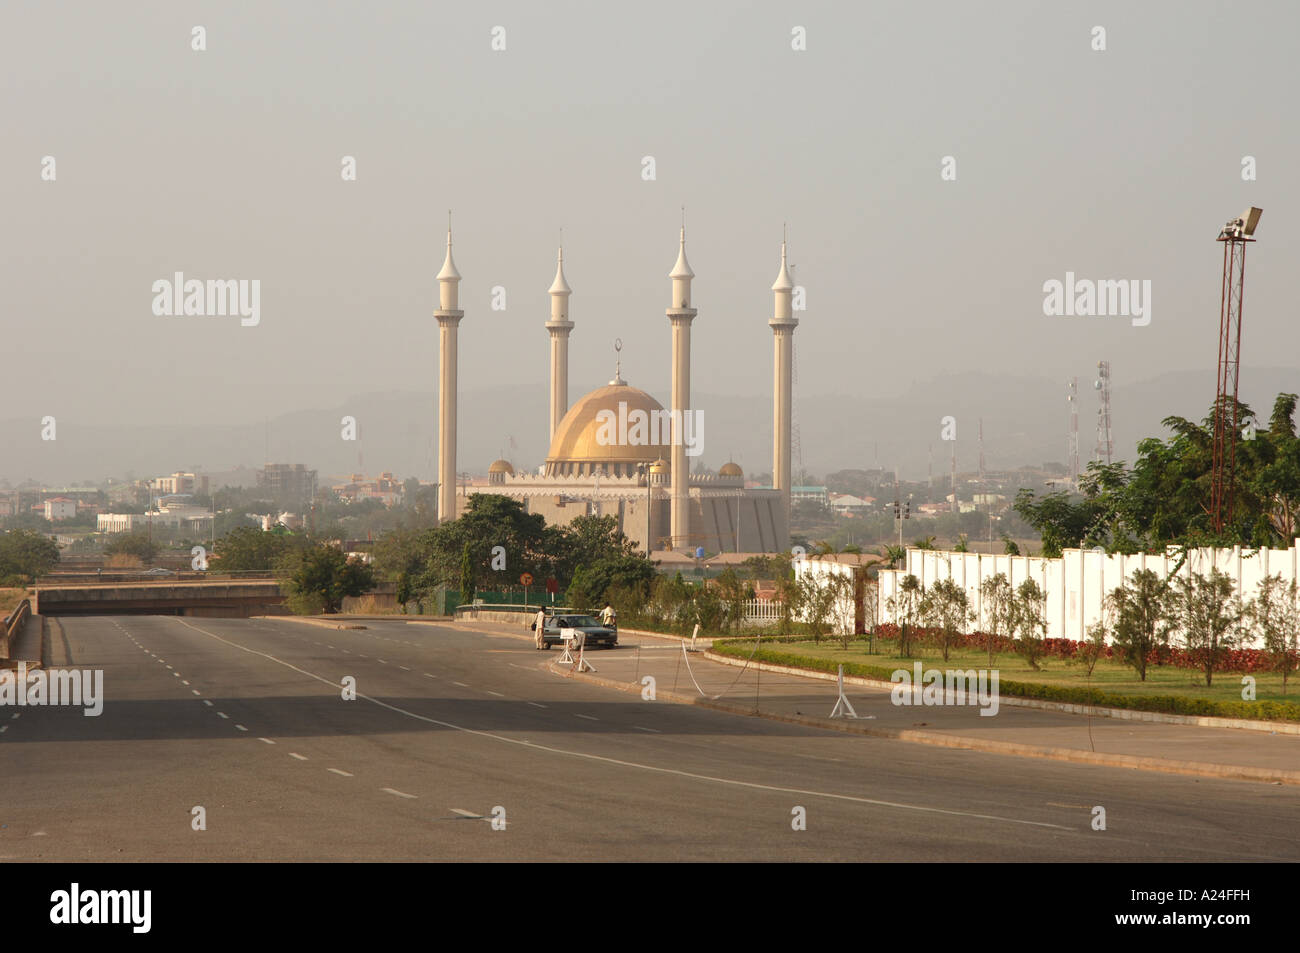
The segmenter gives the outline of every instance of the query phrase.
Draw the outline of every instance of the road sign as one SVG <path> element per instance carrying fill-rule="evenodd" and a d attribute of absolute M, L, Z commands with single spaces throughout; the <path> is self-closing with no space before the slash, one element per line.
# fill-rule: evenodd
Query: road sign
<path fill-rule="evenodd" d="M 533 584 L 533 576 L 529 573 L 525 572 L 520 577 L 520 583 L 525 586 L 529 586 Z"/>

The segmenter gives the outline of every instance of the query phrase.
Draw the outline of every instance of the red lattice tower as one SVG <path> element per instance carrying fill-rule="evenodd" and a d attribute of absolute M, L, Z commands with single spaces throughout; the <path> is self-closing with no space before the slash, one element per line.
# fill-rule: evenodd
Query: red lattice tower
<path fill-rule="evenodd" d="M 1239 436 L 1238 395 L 1240 340 L 1243 308 L 1245 255 L 1263 210 L 1251 206 L 1242 216 L 1227 223 L 1216 240 L 1224 244 L 1221 295 L 1221 318 L 1219 331 L 1216 398 L 1215 402 L 1210 514 L 1215 532 L 1220 532 L 1232 521 L 1235 474 L 1235 446 Z"/>

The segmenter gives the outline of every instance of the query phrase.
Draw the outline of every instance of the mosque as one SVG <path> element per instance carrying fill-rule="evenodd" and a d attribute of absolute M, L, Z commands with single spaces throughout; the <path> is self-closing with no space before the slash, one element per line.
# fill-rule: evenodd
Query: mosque
<path fill-rule="evenodd" d="M 516 472 L 510 461 L 496 460 L 489 468 L 488 486 L 458 487 L 456 458 L 458 329 L 465 312 L 457 307 L 460 276 L 453 261 L 450 227 L 445 261 L 439 275 L 439 418 L 438 519 L 453 519 L 464 508 L 468 493 L 499 493 L 522 501 L 529 512 L 541 514 L 548 523 L 565 524 L 578 515 L 614 515 L 621 530 L 645 552 L 763 553 L 788 549 L 791 488 L 791 424 L 794 286 L 786 261 L 786 243 L 782 241 L 780 270 L 774 286 L 774 315 L 768 322 L 774 334 L 773 487 L 747 487 L 742 469 L 735 463 L 724 464 L 716 475 L 692 474 L 689 467 L 704 437 L 703 412 L 690 406 L 691 328 L 698 311 L 690 305 L 693 273 L 687 260 L 683 225 L 676 264 L 670 273 L 671 297 L 666 313 L 671 331 L 671 408 L 665 409 L 652 395 L 623 381 L 619 367 L 611 381 L 569 405 L 568 340 L 575 325 L 569 316 L 570 287 L 564 275 L 562 247 L 550 291 L 550 319 L 544 324 L 550 338 L 550 448 L 544 465 L 535 472 Z"/>

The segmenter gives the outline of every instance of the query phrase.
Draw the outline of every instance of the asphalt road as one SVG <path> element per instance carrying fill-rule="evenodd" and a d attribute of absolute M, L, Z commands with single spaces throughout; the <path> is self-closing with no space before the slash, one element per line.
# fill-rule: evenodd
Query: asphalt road
<path fill-rule="evenodd" d="M 898 861 L 1207 861 L 1300 860 L 1297 792 L 1293 788 L 1020 759 L 825 731 L 641 698 L 550 674 L 528 641 L 435 625 L 368 621 L 366 630 L 334 630 L 291 621 L 120 616 L 63 618 L 73 667 L 103 669 L 106 702 L 99 718 L 66 708 L 0 707 L 0 860 L 331 860 Z M 1105 808 L 1106 830 L 1092 830 L 1094 805 Z M 356 700 L 342 699 L 344 677 L 356 678 Z M 207 830 L 192 829 L 193 808 L 204 808 Z M 791 829 L 796 806 L 806 812 L 806 830 Z M 489 818 L 503 807 L 506 829 L 494 829 Z"/>

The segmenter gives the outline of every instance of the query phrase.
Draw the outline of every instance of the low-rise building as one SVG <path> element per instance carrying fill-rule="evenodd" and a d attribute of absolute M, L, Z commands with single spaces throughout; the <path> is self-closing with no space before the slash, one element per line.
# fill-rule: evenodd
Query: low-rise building
<path fill-rule="evenodd" d="M 43 513 L 45 520 L 55 521 L 75 518 L 77 511 L 77 501 L 62 497 L 54 497 L 43 501 Z"/>

